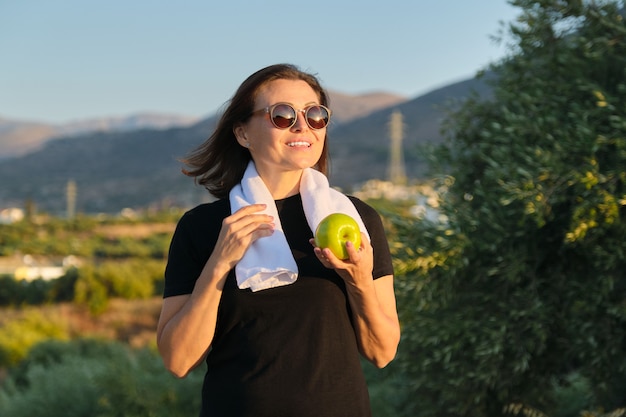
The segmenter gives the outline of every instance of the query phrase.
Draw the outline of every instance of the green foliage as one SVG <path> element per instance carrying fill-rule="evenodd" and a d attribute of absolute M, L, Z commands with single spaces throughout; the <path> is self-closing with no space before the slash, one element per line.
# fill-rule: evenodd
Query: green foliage
<path fill-rule="evenodd" d="M 170 215 L 155 215 L 137 220 L 122 218 L 101 218 L 93 216 L 80 216 L 71 220 L 50 217 L 35 221 L 24 220 L 16 223 L 0 225 L 0 256 L 8 256 L 18 254 L 44 255 L 49 256 L 56 255 L 65 256 L 70 254 L 82 257 L 122 258 L 139 257 L 148 257 L 156 259 L 165 259 L 171 233 L 160 232 L 152 233 L 147 236 L 110 236 L 99 232 L 103 227 L 120 225 L 131 226 L 140 226 L 143 222 L 164 221 L 156 224 L 175 224 Z"/>
<path fill-rule="evenodd" d="M 58 302 L 71 300 L 73 292 L 73 286 L 76 276 L 76 270 L 69 270 L 67 274 L 55 280 L 46 281 L 42 279 L 38 279 L 31 281 L 17 281 L 13 276 L 0 276 L 0 306 L 40 305 L 49 302 Z"/>
<path fill-rule="evenodd" d="M 166 230 L 173 224 L 172 214 L 153 213 L 147 217 L 135 220 L 121 217 L 98 217 L 80 216 L 72 220 L 45 218 L 34 221 L 27 220 L 9 225 L 0 225 L 0 256 L 12 256 L 19 254 L 54 256 L 78 255 L 83 266 L 67 270 L 66 274 L 58 279 L 47 281 L 40 279 L 28 282 L 24 281 L 19 282 L 8 276 L 0 277 L 0 306 L 36 305 L 51 302 L 74 301 L 88 306 L 92 313 L 99 313 L 105 310 L 110 298 L 143 299 L 162 292 L 164 266 L 171 233 Z M 122 226 L 123 232 L 117 233 L 108 228 Z M 143 223 L 158 221 L 163 223 Z M 140 233 L 136 237 L 135 229 Z"/>
<path fill-rule="evenodd" d="M 362 359 L 362 366 L 367 382 L 372 412 L 372 415 L 376 417 L 397 417 L 397 408 L 401 406 L 405 399 L 403 396 L 408 392 L 404 389 L 407 383 L 402 374 L 397 371 L 395 363 L 393 362 L 383 369 L 378 369 L 368 362 Z"/>
<path fill-rule="evenodd" d="M 110 288 L 109 292 L 111 296 L 129 299 L 146 299 L 157 294 L 155 291 L 155 282 L 161 280 L 163 276 L 164 266 L 163 262 L 147 259 L 133 259 L 123 262 L 105 262 L 101 264 L 99 268 L 100 276 L 103 282 L 108 283 Z"/>
<path fill-rule="evenodd" d="M 99 314 L 105 311 L 108 305 L 108 292 L 105 284 L 101 281 L 97 275 L 95 266 L 88 265 L 80 269 L 79 277 L 76 282 L 74 290 L 74 301 L 78 304 L 88 306 L 91 313 L 94 314 Z"/>
<path fill-rule="evenodd" d="M 24 316 L 17 320 L 10 320 L 5 318 L 1 323 L 0 332 L 0 367 L 12 366 L 15 365 L 25 358 L 31 348 L 38 343 L 51 338 L 58 339 L 67 339 L 67 330 L 60 319 L 56 317 L 49 317 L 38 311 L 33 310 L 28 312 Z"/>
<path fill-rule="evenodd" d="M 94 314 L 106 310 L 109 298 L 140 299 L 146 299 L 152 296 L 162 294 L 164 261 L 149 258 L 141 259 L 132 258 L 115 261 L 103 261 L 96 265 L 92 264 L 87 264 L 79 268 L 72 268 L 63 276 L 57 279 L 51 280 L 18 281 L 8 276 L 0 277 L 0 306 L 38 305 L 55 302 L 74 301 L 80 304 L 87 305 Z"/>
<path fill-rule="evenodd" d="M 149 416 L 154 417 L 198 415 L 200 403 L 201 372 L 192 372 L 185 380 L 177 381 L 166 371 L 156 353 L 148 350 L 135 351 L 117 343 L 79 340 L 68 343 L 50 342 L 37 346 L 19 368 L 12 372 L 0 392 L 0 415 L 18 417 L 50 416 L 77 417 Z"/>
<path fill-rule="evenodd" d="M 33 368 L 39 367 L 48 368 L 62 362 L 68 357 L 79 357 L 93 359 L 112 356 L 120 351 L 121 345 L 116 343 L 103 341 L 94 339 L 78 339 L 70 341 L 50 339 L 40 342 L 32 347 L 22 361 L 18 364 L 10 369 L 10 378 L 15 386 L 21 388 L 27 388 L 30 383 L 29 374 Z"/>
<path fill-rule="evenodd" d="M 395 246 L 398 276 L 398 303 L 404 329 L 399 361 L 410 384 L 406 403 L 399 409 L 398 416 L 500 416 L 507 405 L 516 404 L 557 416 L 564 387 L 573 372 L 585 381 L 590 407 L 610 409 L 624 406 L 626 354 L 626 111 L 626 26 L 615 1 L 588 2 L 555 0 L 520 0 L 510 2 L 523 10 L 518 20 L 509 28 L 516 48 L 508 58 L 493 66 L 493 98 L 485 102 L 472 97 L 449 116 L 446 126 L 447 139 L 435 156 L 448 190 L 442 199 L 441 211 L 449 220 L 441 225 L 395 218 L 398 242 Z"/>
<path fill-rule="evenodd" d="M 592 408 L 593 403 L 593 399 L 591 395 L 592 391 L 589 381 L 577 373 L 573 373 L 558 383 L 554 383 L 555 400 L 555 404 L 557 404 L 557 408 L 552 417 L 573 417 L 578 416 L 581 410 L 588 410 Z"/>
<path fill-rule="evenodd" d="M 82 216 L 72 221 L 52 217 L 38 222 L 26 220 L 12 224 L 0 225 L 0 256 L 7 256 L 19 253 L 54 255 L 63 255 L 72 254 L 80 256 L 87 256 L 91 254 L 91 248 L 83 242 L 82 237 L 89 234 L 96 224 L 96 218 L 86 216 Z"/>
<path fill-rule="evenodd" d="M 130 259 L 121 261 L 105 261 L 98 265 L 86 265 L 79 270 L 74 289 L 74 302 L 88 306 L 92 314 L 100 314 L 106 310 L 109 298 L 140 299 L 145 299 L 161 293 L 164 266 L 163 262 L 150 259 Z"/>

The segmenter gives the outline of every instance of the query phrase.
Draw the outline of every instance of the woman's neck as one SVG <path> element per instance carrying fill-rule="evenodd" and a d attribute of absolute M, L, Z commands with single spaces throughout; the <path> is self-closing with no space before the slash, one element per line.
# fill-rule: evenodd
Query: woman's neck
<path fill-rule="evenodd" d="M 295 195 L 299 193 L 300 182 L 302 174 L 302 171 L 295 171 L 293 172 L 286 172 L 275 175 L 270 175 L 259 173 L 271 195 L 276 200 L 283 199 Z"/>

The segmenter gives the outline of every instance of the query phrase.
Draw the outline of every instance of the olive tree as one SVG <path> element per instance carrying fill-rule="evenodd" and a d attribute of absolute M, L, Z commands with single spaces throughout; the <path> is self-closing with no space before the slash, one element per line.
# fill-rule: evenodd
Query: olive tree
<path fill-rule="evenodd" d="M 404 328 L 398 361 L 405 377 L 406 400 L 398 414 L 417 416 L 499 416 L 533 410 L 552 416 L 564 415 L 564 395 L 575 386 L 584 386 L 584 401 L 578 406 L 589 410 L 612 409 L 625 406 L 626 376 L 626 25 L 622 16 L 623 4 L 617 1 L 513 0 L 509 3 L 520 8 L 518 19 L 508 25 L 509 56 L 488 68 L 493 95 L 488 99 L 473 97 L 456 106 L 445 121 L 445 141 L 432 156 L 442 182 L 441 222 L 433 223 L 397 218 L 395 224 L 399 243 L 396 247 L 399 309 Z"/>

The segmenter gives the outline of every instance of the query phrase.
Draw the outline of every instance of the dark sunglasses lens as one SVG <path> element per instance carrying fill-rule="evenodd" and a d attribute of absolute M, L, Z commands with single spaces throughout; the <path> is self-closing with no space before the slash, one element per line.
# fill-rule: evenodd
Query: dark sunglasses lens
<path fill-rule="evenodd" d="M 294 124 L 296 116 L 295 110 L 291 107 L 287 105 L 283 104 L 279 104 L 272 109 L 271 114 L 271 118 L 274 125 L 278 128 L 285 129 L 290 127 Z"/>
<path fill-rule="evenodd" d="M 328 112 L 324 107 L 318 106 L 312 106 L 307 108 L 305 113 L 307 122 L 309 126 L 313 129 L 321 129 L 327 126 L 329 120 L 329 116 Z"/>

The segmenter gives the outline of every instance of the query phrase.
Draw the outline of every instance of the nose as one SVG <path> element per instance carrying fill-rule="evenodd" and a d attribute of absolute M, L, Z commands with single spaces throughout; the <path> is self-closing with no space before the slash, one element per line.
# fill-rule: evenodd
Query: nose
<path fill-rule="evenodd" d="M 306 119 L 305 110 L 297 110 L 296 113 L 296 120 L 293 126 L 292 127 L 293 130 L 298 131 L 302 131 L 306 129 L 308 129 L 308 125 L 306 121 Z"/>

